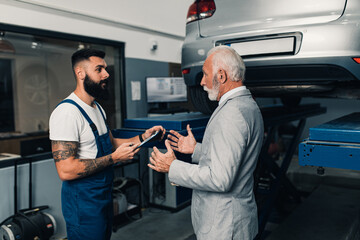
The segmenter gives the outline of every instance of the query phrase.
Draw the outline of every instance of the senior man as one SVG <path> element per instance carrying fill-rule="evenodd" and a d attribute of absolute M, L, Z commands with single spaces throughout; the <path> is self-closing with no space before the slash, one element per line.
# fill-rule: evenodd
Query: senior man
<path fill-rule="evenodd" d="M 151 155 L 149 167 L 159 172 L 168 172 L 169 180 L 174 184 L 193 189 L 191 210 L 192 222 L 196 236 L 198 240 L 224 239 L 253 240 L 258 232 L 257 208 L 253 191 L 253 174 L 262 145 L 264 129 L 261 113 L 249 90 L 243 84 L 245 69 L 244 62 L 235 50 L 226 46 L 219 46 L 210 50 L 203 66 L 203 76 L 201 84 L 208 93 L 209 100 L 216 100 L 220 103 L 213 113 L 206 127 L 202 143 L 197 143 L 188 124 L 187 128 L 188 136 L 183 136 L 172 129 L 165 143 L 168 152 L 162 154 L 155 146 Z M 192 163 L 187 163 L 176 159 L 173 150 L 187 154 L 192 154 Z"/>

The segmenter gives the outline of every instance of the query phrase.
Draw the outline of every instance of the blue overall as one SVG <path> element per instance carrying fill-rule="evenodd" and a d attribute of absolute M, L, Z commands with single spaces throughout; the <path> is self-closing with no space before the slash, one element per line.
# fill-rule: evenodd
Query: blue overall
<path fill-rule="evenodd" d="M 64 181 L 62 185 L 62 192 L 61 196 L 63 216 L 66 222 L 67 236 L 69 240 L 109 240 L 111 236 L 113 213 L 112 194 L 113 172 L 113 166 L 109 166 L 103 170 L 87 177 L 69 181 Z M 107 133 L 100 136 L 96 127 L 84 110 L 75 102 L 69 99 L 66 99 L 59 104 L 66 103 L 74 104 L 77 107 L 88 122 L 94 134 L 98 150 L 96 158 L 108 155 L 112 153 L 112 146 L 109 134 L 109 130 L 107 126 Z M 104 120 L 105 121 L 104 115 L 99 105 L 95 102 Z"/>

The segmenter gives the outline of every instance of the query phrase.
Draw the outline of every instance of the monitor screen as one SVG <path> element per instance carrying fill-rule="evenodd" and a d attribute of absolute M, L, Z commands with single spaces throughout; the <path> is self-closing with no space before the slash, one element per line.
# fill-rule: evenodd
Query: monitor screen
<path fill-rule="evenodd" d="M 173 102 L 187 102 L 187 87 L 182 77 L 147 77 L 146 82 L 147 102 L 150 103 Z"/>

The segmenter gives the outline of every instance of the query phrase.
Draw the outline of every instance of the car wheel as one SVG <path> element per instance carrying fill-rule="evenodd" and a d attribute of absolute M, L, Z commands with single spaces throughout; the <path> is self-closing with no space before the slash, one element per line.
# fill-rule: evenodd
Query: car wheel
<path fill-rule="evenodd" d="M 199 111 L 205 114 L 212 114 L 212 113 L 218 105 L 218 102 L 216 101 L 211 101 L 209 100 L 207 92 L 204 91 L 202 87 L 198 86 L 191 86 L 190 88 L 189 86 L 189 91 L 191 100 L 195 108 Z"/>
<path fill-rule="evenodd" d="M 299 105 L 301 101 L 301 97 L 297 96 L 284 96 L 280 98 L 282 103 L 285 107 L 295 107 Z"/>

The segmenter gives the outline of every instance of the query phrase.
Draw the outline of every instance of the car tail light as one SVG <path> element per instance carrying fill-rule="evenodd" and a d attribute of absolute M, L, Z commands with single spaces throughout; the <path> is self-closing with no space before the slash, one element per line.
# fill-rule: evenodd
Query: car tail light
<path fill-rule="evenodd" d="M 182 74 L 189 74 L 190 72 L 190 68 L 187 68 L 182 70 Z"/>
<path fill-rule="evenodd" d="M 356 63 L 360 64 L 360 57 L 354 57 L 353 59 Z"/>
<path fill-rule="evenodd" d="M 189 8 L 187 16 L 186 23 L 188 23 L 202 19 L 210 17 L 213 15 L 216 9 L 215 3 L 214 0 L 196 0 Z"/>

